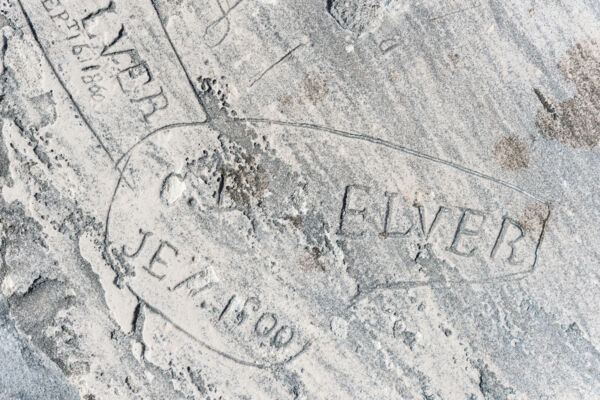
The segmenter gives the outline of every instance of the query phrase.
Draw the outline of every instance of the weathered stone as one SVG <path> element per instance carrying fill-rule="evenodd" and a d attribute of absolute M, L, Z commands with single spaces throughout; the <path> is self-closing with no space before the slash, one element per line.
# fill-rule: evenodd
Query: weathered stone
<path fill-rule="evenodd" d="M 0 1 L 0 327 L 0 398 L 14 399 L 512 399 L 600 399 L 600 341 L 598 271 L 600 226 L 598 157 L 600 10 L 590 2 L 315 0 L 10 0 Z"/>

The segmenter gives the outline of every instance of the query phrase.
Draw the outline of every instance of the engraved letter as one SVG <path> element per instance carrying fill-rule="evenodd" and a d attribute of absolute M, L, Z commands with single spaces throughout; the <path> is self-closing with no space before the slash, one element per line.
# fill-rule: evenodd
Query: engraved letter
<path fill-rule="evenodd" d="M 425 210 L 423 206 L 418 206 L 419 217 L 420 219 L 420 223 L 423 235 L 427 240 L 435 228 L 439 223 L 439 218 L 442 213 L 446 213 L 450 210 L 448 208 L 441 206 L 438 209 L 428 229 L 426 229 L 425 218 L 424 213 L 425 215 Z"/>
<path fill-rule="evenodd" d="M 148 122 L 148 118 L 154 114 L 158 110 L 165 109 L 168 105 L 168 101 L 166 97 L 163 93 L 163 89 L 161 86 L 159 93 L 140 98 L 141 99 L 132 99 L 131 102 L 134 103 L 138 103 L 145 102 L 146 107 L 147 111 L 142 110 L 143 116 L 145 121 Z"/>
<path fill-rule="evenodd" d="M 236 317 L 235 322 L 239 325 L 243 323 L 247 318 L 248 316 L 248 312 L 246 311 L 248 304 L 252 304 L 251 308 L 255 313 L 260 307 L 260 302 L 258 298 L 254 297 L 251 297 L 246 300 L 242 309 L 239 313 L 236 314 Z"/>
<path fill-rule="evenodd" d="M 70 17 L 67 11 L 65 10 L 63 10 L 63 12 L 53 15 L 50 15 L 50 18 L 54 20 L 56 18 L 58 18 L 64 21 L 67 21 Z"/>
<path fill-rule="evenodd" d="M 404 231 L 396 231 L 390 232 L 389 229 L 390 222 L 393 218 L 393 208 L 394 200 L 398 195 L 398 193 L 385 192 L 384 194 L 388 199 L 386 208 L 386 212 L 384 222 L 384 230 L 379 235 L 384 238 L 391 237 L 404 237 L 409 234 L 414 226 L 414 222 L 411 222 L 410 226 Z"/>
<path fill-rule="evenodd" d="M 462 216 L 459 223 L 452 243 L 449 250 L 456 254 L 469 257 L 473 255 L 478 248 L 475 247 L 467 251 L 460 250 L 459 248 L 461 236 L 477 236 L 486 218 L 484 213 L 477 211 L 469 209 L 464 209 Z M 477 228 L 469 227 L 468 226 L 471 219 L 470 216 L 480 217 L 481 220 Z"/>
<path fill-rule="evenodd" d="M 282 326 L 277 332 L 271 341 L 271 345 L 277 348 L 281 348 L 287 346 L 293 338 L 294 334 L 294 330 L 287 326 Z M 287 337 L 284 341 L 285 335 Z M 286 335 L 286 329 L 288 333 Z"/>
<path fill-rule="evenodd" d="M 139 233 L 143 235 L 140 243 L 137 249 L 134 253 L 130 254 L 127 253 L 125 249 L 125 245 L 122 246 L 122 252 L 123 256 L 127 257 L 132 258 L 136 257 L 139 254 L 143 247 L 146 241 L 147 237 L 152 235 L 152 233 L 150 232 L 144 232 L 140 227 L 139 232 Z"/>
<path fill-rule="evenodd" d="M 155 263 L 158 263 L 167 266 L 167 264 L 160 256 L 162 250 L 166 247 L 171 250 L 176 257 L 178 254 L 178 250 L 167 241 L 161 241 L 160 245 L 152 257 L 148 266 L 143 268 L 153 276 L 160 280 L 164 279 L 165 274 L 158 274 L 152 269 Z"/>
<path fill-rule="evenodd" d="M 100 54 L 100 56 L 104 57 L 109 56 L 114 56 L 122 54 L 127 54 L 130 58 L 129 63 L 134 62 L 138 57 L 136 50 L 132 48 L 128 49 L 115 50 L 111 49 L 124 38 L 126 34 L 125 29 L 122 24 L 120 29 L 110 43 L 105 45 L 104 46 Z M 118 62 L 113 59 L 114 64 L 126 64 L 123 62 Z"/>
<path fill-rule="evenodd" d="M 226 304 L 226 305 L 220 314 L 218 318 L 219 322 L 220 321 L 230 307 L 233 301 L 236 297 L 235 293 L 228 301 Z"/>
<path fill-rule="evenodd" d="M 346 229 L 347 218 L 353 216 L 360 216 L 362 221 L 364 222 L 366 213 L 366 207 L 360 208 L 351 208 L 353 203 L 355 202 L 355 196 L 357 192 L 361 191 L 365 193 L 369 193 L 369 188 L 365 186 L 355 185 L 350 185 L 346 187 L 344 196 L 340 218 L 340 223 L 338 233 L 342 235 L 355 236 L 362 236 L 364 232 L 348 232 Z"/>
<path fill-rule="evenodd" d="M 261 336 L 265 336 L 269 334 L 273 330 L 277 324 L 277 319 L 274 313 L 265 313 L 260 317 L 255 326 L 255 331 L 257 335 Z M 271 323 L 267 320 L 271 318 Z"/>
<path fill-rule="evenodd" d="M 507 232 L 510 228 L 511 225 L 518 230 L 519 234 L 515 239 L 506 242 L 510 249 L 510 254 L 506 260 L 512 265 L 516 265 L 521 264 L 524 260 L 516 260 L 516 251 L 515 244 L 519 241 L 523 239 L 525 235 L 523 229 L 512 219 L 508 217 L 504 217 L 502 223 L 501 228 L 490 255 L 491 258 L 495 258 L 497 251 L 504 241 Z"/>
<path fill-rule="evenodd" d="M 61 4 L 59 0 L 54 0 L 54 2 L 52 5 L 53 0 L 43 0 L 42 3 L 42 4 L 46 11 L 49 11 L 55 7 Z M 47 6 L 48 3 L 50 3 L 50 7 Z"/>
<path fill-rule="evenodd" d="M 121 89 L 124 92 L 131 92 L 143 85 L 149 83 L 152 79 L 146 62 L 142 62 L 138 64 L 127 68 L 123 70 L 117 75 L 117 79 Z M 124 78 L 126 80 L 124 83 Z"/>
<path fill-rule="evenodd" d="M 69 31 L 73 30 L 73 28 L 78 28 L 75 30 L 79 31 L 80 30 L 78 22 L 75 20 L 74 19 L 70 25 L 66 25 L 66 27 L 68 30 Z M 79 34 L 76 35 L 79 36 Z M 69 38 L 67 39 L 72 39 L 70 38 Z"/>
<path fill-rule="evenodd" d="M 76 55 L 80 55 L 83 51 L 85 48 L 89 49 L 89 45 L 87 44 L 83 44 L 79 45 L 76 45 L 72 46 L 72 54 L 78 56 Z"/>

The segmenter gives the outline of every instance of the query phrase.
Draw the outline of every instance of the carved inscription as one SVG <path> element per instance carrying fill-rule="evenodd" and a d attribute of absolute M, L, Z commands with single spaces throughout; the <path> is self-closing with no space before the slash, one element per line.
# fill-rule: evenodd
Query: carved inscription
<path fill-rule="evenodd" d="M 391 174 L 371 174 L 353 164 L 352 156 L 333 157 L 334 151 L 324 146 L 315 153 L 316 162 L 309 166 L 297 191 L 288 175 L 280 175 L 282 166 L 262 156 L 253 159 L 267 182 L 287 182 L 269 185 L 256 204 L 247 200 L 261 180 L 244 181 L 243 169 L 224 174 L 223 132 L 215 131 L 209 123 L 167 129 L 135 147 L 123 168 L 123 175 L 117 184 L 107 221 L 106 250 L 127 286 L 186 333 L 219 352 L 231 351 L 235 359 L 270 364 L 292 359 L 309 344 L 310 324 L 299 327 L 286 317 L 291 306 L 309 310 L 314 296 L 326 296 L 329 303 L 342 309 L 367 292 L 414 285 L 447 284 L 504 279 L 532 272 L 544 225 L 526 231 L 516 222 L 532 200 L 532 196 L 519 196 L 490 178 L 482 183 L 481 175 L 448 168 L 434 172 L 455 185 L 445 192 L 403 165 L 403 159 L 387 147 L 361 143 L 344 143 L 344 155 L 373 152 L 382 159 L 382 171 L 395 171 Z M 323 179 L 323 172 L 310 170 L 330 164 L 361 179 Z M 312 255 L 326 266 L 318 273 L 301 268 L 307 253 L 307 243 L 318 250 Z M 358 294 L 339 289 L 340 274 L 348 274 L 359 286 Z M 469 195 L 478 184 L 496 188 L 477 196 Z M 343 252 L 344 268 L 329 268 L 337 260 L 336 251 Z M 329 321 L 323 314 L 312 314 L 309 321 Z M 283 223 L 291 212 L 298 224 Z"/>
<path fill-rule="evenodd" d="M 497 266 L 497 273 L 505 272 L 507 266 L 518 268 L 509 271 L 525 271 L 533 265 L 541 232 L 526 233 L 517 221 L 519 216 L 506 214 L 499 210 L 489 211 L 448 204 L 437 204 L 431 201 L 427 205 L 406 201 L 400 193 L 391 191 L 382 191 L 366 185 L 352 184 L 346 186 L 341 197 L 338 235 L 356 241 L 384 240 L 386 246 L 404 246 L 412 260 L 418 260 L 426 249 L 435 251 L 438 256 L 446 256 L 460 265 L 462 259 L 479 259 L 484 263 Z"/>
<path fill-rule="evenodd" d="M 290 326 L 281 322 L 281 317 L 272 312 L 265 312 L 261 311 L 261 301 L 256 297 L 248 297 L 244 302 L 238 301 L 237 296 L 233 295 L 229 300 L 221 312 L 218 319 L 224 323 L 229 322 L 233 329 L 241 328 L 244 324 L 248 325 L 253 335 L 260 339 L 267 339 L 267 343 L 272 347 L 278 349 L 287 347 L 291 342 L 294 337 L 295 330 Z"/>
<path fill-rule="evenodd" d="M 236 0 L 230 3 L 222 0 L 215 0 L 216 4 L 218 7 L 220 15 L 209 23 L 205 29 L 203 37 L 209 47 L 213 48 L 219 46 L 227 37 L 231 29 L 231 23 L 229 19 L 230 13 L 238 7 L 244 0 Z"/>
<path fill-rule="evenodd" d="M 191 121 L 203 121 L 206 116 L 202 107 L 196 98 L 194 90 L 184 66 L 180 63 L 178 55 L 173 48 L 151 3 L 141 0 L 105 0 L 104 5 L 98 6 L 97 2 L 89 0 L 36 0 L 20 2 L 33 34 L 54 73 L 74 103 L 86 123 L 111 157 L 115 161 L 141 138 L 156 129 L 169 124 Z M 134 12 L 139 18 L 130 18 Z"/>
<path fill-rule="evenodd" d="M 116 77 L 120 90 L 126 95 L 130 102 L 136 106 L 141 113 L 145 122 L 149 122 L 149 118 L 163 118 L 163 115 L 168 112 L 169 101 L 165 93 L 164 86 L 162 82 L 156 80 L 150 69 L 148 62 L 141 57 L 138 51 L 131 43 L 127 43 L 127 33 L 125 25 L 121 24 L 116 36 L 110 40 L 109 44 L 104 45 L 100 54 L 101 57 L 109 57 L 113 65 L 117 68 Z"/>
<path fill-rule="evenodd" d="M 168 240 L 160 239 L 158 234 L 139 229 L 139 243 L 134 251 L 122 246 L 121 253 L 116 256 L 127 258 L 128 262 L 134 265 L 154 283 L 155 287 L 172 297 L 172 301 L 177 304 L 192 306 L 199 312 L 198 317 L 205 318 L 205 322 L 212 325 L 216 329 L 223 329 L 244 343 L 249 343 L 258 348 L 266 345 L 280 355 L 273 361 L 283 360 L 310 345 L 307 340 L 300 341 L 300 337 L 291 323 L 285 322 L 286 318 L 268 307 L 256 296 L 243 297 L 237 294 L 231 295 L 220 308 L 218 304 L 222 298 L 219 281 L 211 265 L 194 256 L 188 259 L 183 259 L 183 253 Z M 151 299 L 146 300 L 156 308 L 156 303 Z"/>
<path fill-rule="evenodd" d="M 221 173 L 221 146 L 217 136 L 205 126 L 174 130 L 167 143 L 156 158 L 144 150 L 133 153 L 124 168 L 120 186 L 112 203 L 107 236 L 107 254 L 120 273 L 119 280 L 142 299 L 187 333 L 216 352 L 245 365 L 269 365 L 288 362 L 309 347 L 309 341 L 301 328 L 287 317 L 288 295 L 282 282 L 273 281 L 263 257 L 256 257 L 247 252 L 246 235 L 249 220 L 239 210 L 223 188 L 232 185 Z M 141 175 L 145 179 L 128 179 Z M 127 186 L 125 179 L 134 183 Z"/>

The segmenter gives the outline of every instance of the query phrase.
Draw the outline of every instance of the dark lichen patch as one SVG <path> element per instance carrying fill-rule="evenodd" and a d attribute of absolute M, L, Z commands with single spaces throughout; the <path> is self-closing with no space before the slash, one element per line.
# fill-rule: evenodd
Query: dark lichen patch
<path fill-rule="evenodd" d="M 314 105 L 315 105 L 322 101 L 327 95 L 329 91 L 326 83 L 320 75 L 314 74 L 307 74 L 305 78 L 302 82 L 300 86 L 299 90 L 301 97 L 309 101 Z"/>
<path fill-rule="evenodd" d="M 299 263 L 300 269 L 307 272 L 310 271 L 325 271 L 325 265 L 322 259 L 323 253 L 321 249 L 315 246 L 307 249 L 305 254 L 301 258 Z"/>
<path fill-rule="evenodd" d="M 518 224 L 526 233 L 539 232 L 543 225 L 546 218 L 548 214 L 548 210 L 546 205 L 539 203 L 530 203 L 525 209 L 523 213 L 518 222 Z"/>
<path fill-rule="evenodd" d="M 249 211 L 262 202 L 269 185 L 269 175 L 266 168 L 258 160 L 269 159 L 268 145 L 255 131 L 242 121 L 235 119 L 237 113 L 232 109 L 227 101 L 227 95 L 228 85 L 217 79 L 199 77 L 197 89 L 209 116 L 208 125 L 219 133 L 218 139 L 221 143 L 221 153 L 210 163 L 216 167 L 215 173 L 218 177 L 219 187 L 215 195 L 220 205 L 224 197 L 230 198 L 234 206 Z"/>
<path fill-rule="evenodd" d="M 214 195 L 219 208 L 241 210 L 250 221 L 253 229 L 248 234 L 256 234 L 255 228 L 263 224 L 272 224 L 286 230 L 286 234 L 295 235 L 303 244 L 304 251 L 297 260 L 303 270 L 325 270 L 326 259 L 331 247 L 326 234 L 330 228 L 321 214 L 313 212 L 304 213 L 300 211 L 303 197 L 306 193 L 306 185 L 286 162 L 277 156 L 275 149 L 271 148 L 267 136 L 242 118 L 236 118 L 236 113 L 227 102 L 227 86 L 215 79 L 200 78 L 198 91 L 208 112 L 209 118 L 207 125 L 219 134 L 220 152 L 218 159 L 212 165 L 208 172 L 216 172 L 218 187 Z M 328 92 L 325 83 L 319 75 L 308 75 L 300 90 L 306 100 L 318 102 Z M 195 172 L 194 175 L 202 176 L 206 175 Z"/>
<path fill-rule="evenodd" d="M 511 135 L 503 138 L 494 145 L 493 152 L 496 161 L 504 170 L 515 170 L 525 168 L 527 168 L 529 163 L 529 158 L 526 145 L 520 139 L 514 135 Z"/>
<path fill-rule="evenodd" d="M 24 268 L 33 268 L 32 263 L 40 263 L 33 257 L 44 252 L 48 247 L 45 240 L 46 236 L 43 232 L 40 224 L 32 218 L 26 215 L 23 204 L 15 201 L 9 204 L 0 199 L 0 227 L 2 232 L 3 238 L 0 248 L 4 262 L 0 270 L 5 272 L 13 265 L 6 259 L 14 254 L 16 259 L 10 259 L 10 261 L 15 261 L 18 267 L 23 268 L 18 272 L 22 273 Z M 0 278 L 4 275 L 0 274 Z"/>
<path fill-rule="evenodd" d="M 0 205 L 0 219 L 2 223 L 2 231 L 4 238 L 0 247 L 2 262 L 0 269 L 0 280 L 3 284 L 3 294 L 7 296 L 11 317 L 19 331 L 25 333 L 37 347 L 59 366 L 66 375 L 79 375 L 89 372 L 89 363 L 84 359 L 78 343 L 79 337 L 72 326 L 68 314 L 81 305 L 74 287 L 69 283 L 68 276 L 64 274 L 63 263 L 55 260 L 51 256 L 42 225 L 28 215 L 23 205 L 16 201 L 8 204 L 1 200 Z M 36 193 L 35 200 L 50 207 L 54 204 L 60 204 L 73 214 L 73 209 L 65 199 L 59 200 L 54 203 L 44 196 L 50 193 L 49 188 L 43 195 Z M 80 267 L 85 260 L 79 258 Z"/>
<path fill-rule="evenodd" d="M 555 140 L 573 147 L 595 147 L 600 139 L 600 45 L 597 40 L 585 38 L 568 51 L 558 64 L 559 68 L 565 76 L 565 80 L 577 84 L 577 93 L 573 98 L 554 105 L 536 89 L 535 93 L 543 106 L 538 110 L 536 124 L 540 132 L 546 139 Z"/>
<path fill-rule="evenodd" d="M 387 77 L 389 81 L 389 82 L 394 83 L 401 81 L 402 77 L 402 73 L 396 70 L 391 70 L 390 72 L 389 70 Z"/>
<path fill-rule="evenodd" d="M 193 369 L 193 368 L 188 366 L 187 371 L 191 381 L 195 387 L 198 392 L 202 395 L 206 395 L 208 392 L 206 385 L 206 383 L 201 374 L 201 370 L 197 369 Z"/>
<path fill-rule="evenodd" d="M 257 164 L 253 156 L 243 155 L 239 163 L 232 165 L 227 165 L 222 168 L 223 189 L 237 205 L 245 208 L 249 208 L 262 200 L 269 185 L 268 177 L 265 170 L 261 165 Z"/>
<path fill-rule="evenodd" d="M 487 367 L 489 366 L 480 364 L 477 368 L 479 372 L 479 379 L 478 386 L 485 400 L 505 400 L 512 399 L 515 393 L 513 389 L 501 383 L 496 374 Z"/>
<path fill-rule="evenodd" d="M 364 32 L 378 17 L 381 6 L 381 1 L 377 0 L 328 0 L 327 5 L 327 10 L 329 13 L 342 28 L 349 30 L 357 34 Z"/>
<path fill-rule="evenodd" d="M 285 112 L 289 110 L 289 109 L 293 104 L 293 100 L 292 96 L 286 93 L 287 94 L 281 94 L 281 95 L 277 97 L 277 101 L 278 107 L 280 112 Z"/>
<path fill-rule="evenodd" d="M 299 229 L 302 225 L 302 219 L 300 216 L 290 215 L 289 214 L 284 217 L 284 220 L 289 221 L 294 228 Z"/>
<path fill-rule="evenodd" d="M 279 96 L 278 96 L 277 100 L 282 106 L 287 107 L 291 106 L 293 102 L 293 98 L 288 94 L 283 94 Z"/>

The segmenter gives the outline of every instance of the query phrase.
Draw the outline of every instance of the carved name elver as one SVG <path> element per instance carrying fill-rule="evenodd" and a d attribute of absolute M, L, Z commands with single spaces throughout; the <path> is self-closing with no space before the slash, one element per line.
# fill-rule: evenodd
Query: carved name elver
<path fill-rule="evenodd" d="M 484 257 L 491 261 L 518 266 L 522 265 L 526 267 L 534 253 L 538 232 L 531 234 L 534 240 L 526 240 L 528 235 L 518 221 L 518 216 L 508 215 L 465 207 L 460 207 L 443 204 L 426 206 L 415 202 L 409 203 L 402 200 L 402 196 L 396 192 L 386 192 L 376 194 L 374 189 L 365 185 L 348 185 L 345 189 L 341 205 L 338 234 L 349 239 L 366 240 L 370 237 L 392 242 L 397 241 L 409 241 L 414 242 L 412 258 L 417 260 L 425 248 L 429 247 L 462 258 Z M 375 207 L 370 207 L 374 202 L 385 203 L 384 212 L 380 215 L 373 215 Z M 369 219 L 381 221 L 379 226 L 368 222 Z"/>
<path fill-rule="evenodd" d="M 147 134 L 166 125 L 194 121 L 203 121 L 206 116 L 202 105 L 198 100 L 186 69 L 182 64 L 151 3 L 138 0 L 106 0 L 104 6 L 99 7 L 93 2 L 84 0 L 76 2 L 72 0 L 38 0 L 19 3 L 31 28 L 33 34 L 52 70 L 73 102 L 81 117 L 113 161 L 117 161 L 132 146 Z M 129 18 L 134 11 L 143 18 Z"/>

